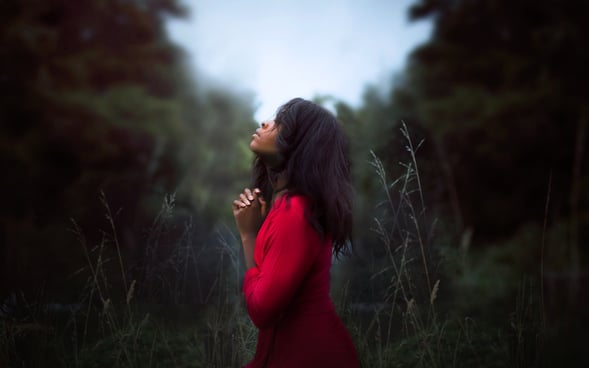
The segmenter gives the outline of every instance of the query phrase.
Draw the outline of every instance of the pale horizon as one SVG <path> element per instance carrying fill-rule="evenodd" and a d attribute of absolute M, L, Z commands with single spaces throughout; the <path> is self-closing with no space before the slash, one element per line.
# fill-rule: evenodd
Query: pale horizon
<path fill-rule="evenodd" d="M 411 50 L 428 39 L 431 29 L 430 22 L 408 22 L 407 9 L 414 1 L 404 0 L 396 1 L 376 0 L 360 3 L 349 0 L 313 2 L 308 0 L 273 2 L 269 0 L 251 1 L 237 1 L 190 0 L 185 2 L 191 14 L 188 20 L 174 20 L 168 23 L 169 36 L 188 53 L 194 71 L 209 81 L 252 96 L 257 109 L 254 118 L 259 122 L 272 117 L 277 107 L 293 97 L 312 98 L 319 95 L 330 96 L 356 107 L 361 103 L 362 95 L 369 84 L 384 91 L 391 86 L 393 75 L 401 71 Z"/>

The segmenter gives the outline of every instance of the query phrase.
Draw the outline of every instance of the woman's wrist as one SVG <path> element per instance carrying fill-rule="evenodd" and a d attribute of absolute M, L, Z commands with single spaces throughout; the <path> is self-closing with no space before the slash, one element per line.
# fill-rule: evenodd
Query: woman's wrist
<path fill-rule="evenodd" d="M 242 243 L 245 247 L 246 243 L 250 243 L 255 244 L 255 242 L 257 235 L 256 233 L 242 233 L 240 235 Z"/>

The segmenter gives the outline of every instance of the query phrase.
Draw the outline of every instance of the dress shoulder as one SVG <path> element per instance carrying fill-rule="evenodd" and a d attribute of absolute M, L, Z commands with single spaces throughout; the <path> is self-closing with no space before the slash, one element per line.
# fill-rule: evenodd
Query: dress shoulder
<path fill-rule="evenodd" d="M 281 197 L 275 202 L 273 207 L 281 211 L 304 212 L 308 205 L 307 200 L 304 196 L 295 194 L 293 195 L 285 195 Z"/>

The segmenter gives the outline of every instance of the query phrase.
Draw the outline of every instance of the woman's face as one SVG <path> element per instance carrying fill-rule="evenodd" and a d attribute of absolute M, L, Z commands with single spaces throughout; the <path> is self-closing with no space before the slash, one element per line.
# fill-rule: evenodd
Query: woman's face
<path fill-rule="evenodd" d="M 267 167 L 274 168 L 278 167 L 283 163 L 277 147 L 277 138 L 279 133 L 279 129 L 274 120 L 261 122 L 261 125 L 252 136 L 252 140 L 250 144 L 250 148 L 264 163 Z"/>
<path fill-rule="evenodd" d="M 252 135 L 252 139 L 250 143 L 250 149 L 258 155 L 263 156 L 276 156 L 278 152 L 276 144 L 277 137 L 279 132 L 274 120 L 271 120 L 262 122 L 260 128 L 256 129 L 255 133 Z"/>

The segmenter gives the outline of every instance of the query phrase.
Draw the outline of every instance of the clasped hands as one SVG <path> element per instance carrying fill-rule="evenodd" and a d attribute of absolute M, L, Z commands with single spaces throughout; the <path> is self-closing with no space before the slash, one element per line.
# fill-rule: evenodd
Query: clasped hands
<path fill-rule="evenodd" d="M 245 188 L 243 192 L 239 194 L 239 198 L 233 201 L 233 214 L 236 221 L 237 227 L 243 241 L 245 237 L 254 240 L 266 214 L 267 204 L 262 195 L 261 191 L 257 188 L 252 191 L 248 188 Z"/>

